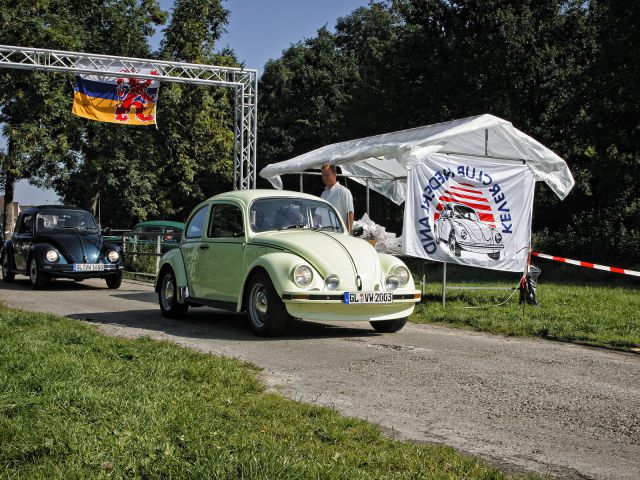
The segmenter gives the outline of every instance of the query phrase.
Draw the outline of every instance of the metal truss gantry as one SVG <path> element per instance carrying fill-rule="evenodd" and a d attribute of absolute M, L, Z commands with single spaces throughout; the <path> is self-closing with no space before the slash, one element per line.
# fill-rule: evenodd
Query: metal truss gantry
<path fill-rule="evenodd" d="M 63 51 L 0 45 L 0 68 L 5 68 L 93 75 L 144 78 L 169 82 L 205 85 L 213 85 L 233 88 L 235 92 L 234 103 L 234 189 L 239 190 L 256 188 L 257 108 L 257 70 L 249 69 L 184 63 Z M 154 75 L 137 73 L 143 68 L 157 71 Z M 114 73 L 115 67 L 119 70 Z"/>

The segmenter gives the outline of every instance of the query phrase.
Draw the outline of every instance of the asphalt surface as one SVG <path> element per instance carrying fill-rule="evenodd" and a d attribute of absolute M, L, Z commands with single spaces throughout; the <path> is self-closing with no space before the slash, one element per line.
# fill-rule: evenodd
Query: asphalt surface
<path fill-rule="evenodd" d="M 170 341 L 196 350 L 235 357 L 262 367 L 266 385 L 295 400 L 333 407 L 345 414 L 380 424 L 391 437 L 453 446 L 460 451 L 476 455 L 511 473 L 531 472 L 561 478 L 640 479 L 640 355 L 616 352 L 534 339 L 511 338 L 438 327 L 409 324 L 397 334 L 378 334 L 366 323 L 323 323 L 297 322 L 284 338 L 264 339 L 253 336 L 243 316 L 205 308 L 192 309 L 184 320 L 169 320 L 162 317 L 151 286 L 126 281 L 118 291 L 107 290 L 103 281 L 93 280 L 80 283 L 58 280 L 45 291 L 32 292 L 25 277 L 17 277 L 13 284 L 0 282 L 0 303 L 26 310 L 48 312 L 92 322 L 104 333 L 126 337 L 144 336 Z"/>

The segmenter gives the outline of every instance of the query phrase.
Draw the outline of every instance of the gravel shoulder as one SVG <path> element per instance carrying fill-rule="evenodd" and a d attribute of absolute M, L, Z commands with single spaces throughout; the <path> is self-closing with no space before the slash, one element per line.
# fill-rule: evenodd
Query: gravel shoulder
<path fill-rule="evenodd" d="M 266 386 L 299 401 L 334 407 L 346 415 L 361 418 L 381 425 L 392 437 L 430 443 L 442 443 L 483 458 L 507 471 L 536 473 L 565 478 L 636 479 L 640 477 L 640 356 L 534 339 L 511 338 L 434 326 L 409 324 L 398 334 L 378 334 L 366 323 L 297 323 L 285 337 L 265 340 L 252 335 L 242 316 L 204 308 L 191 309 L 187 319 L 170 321 L 161 316 L 152 287 L 144 284 L 125 281 L 120 290 L 107 290 L 103 281 L 91 280 L 80 284 L 57 280 L 46 290 L 33 293 L 24 277 L 17 277 L 14 284 L 1 283 L 0 302 L 13 308 L 54 313 L 91 322 L 106 334 L 128 337 L 149 336 L 206 352 L 236 357 L 262 367 Z"/>

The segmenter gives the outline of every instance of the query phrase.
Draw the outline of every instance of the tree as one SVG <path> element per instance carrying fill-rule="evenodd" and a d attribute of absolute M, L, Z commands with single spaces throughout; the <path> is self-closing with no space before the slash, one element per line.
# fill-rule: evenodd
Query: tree
<path fill-rule="evenodd" d="M 40 185 L 58 187 L 59 193 L 65 194 L 64 179 L 72 178 L 86 160 L 90 163 L 95 160 L 87 157 L 88 138 L 93 132 L 86 128 L 86 122 L 72 116 L 70 112 L 71 86 L 66 75 L 2 70 L 0 76 L 0 105 L 2 112 L 0 119 L 4 124 L 3 130 L 8 142 L 8 149 L 3 166 L 5 178 L 5 203 L 12 202 L 13 183 L 22 178 L 37 178 Z M 130 2 L 91 1 L 78 3 L 67 0 L 52 0 L 48 2 L 12 1 L 1 0 L 0 5 L 0 35 L 4 42 L 15 45 L 143 56 L 150 52 L 146 39 L 152 32 L 152 25 L 164 22 L 164 15 L 155 0 L 141 0 Z M 95 178 L 83 186 L 74 198 L 79 198 L 82 192 L 97 191 Z M 80 205 L 88 205 L 83 200 Z"/>
<path fill-rule="evenodd" d="M 9 146 L 4 166 L 11 179 L 30 178 L 41 186 L 53 186 L 66 203 L 95 208 L 99 198 L 102 205 L 102 224 L 122 227 L 150 217 L 183 218 L 194 204 L 213 194 L 230 188 L 233 174 L 232 155 L 233 144 L 232 97 L 223 89 L 163 83 L 160 89 L 158 127 L 135 127 L 93 122 L 72 116 L 69 110 L 73 90 L 69 76 L 4 70 L 0 72 L 1 104 Z M 68 0 L 54 0 L 33 6 L 31 2 L 8 2 L 1 0 L 0 21 L 4 38 L 13 38 L 9 43 L 34 46 L 147 58 L 154 56 L 177 61 L 237 66 L 237 62 L 232 51 L 215 52 L 214 48 L 229 17 L 219 0 L 176 1 L 160 52 L 153 54 L 148 43 L 154 27 L 165 23 L 166 15 L 154 0 L 72 2 Z"/>
<path fill-rule="evenodd" d="M 268 63 L 261 81 L 260 150 L 263 163 L 279 161 L 329 143 L 485 113 L 501 116 L 566 158 L 578 185 L 563 203 L 547 188 L 540 184 L 536 198 L 534 225 L 538 247 L 560 250 L 559 254 L 586 255 L 595 260 L 623 258 L 630 264 L 639 262 L 639 209 L 640 67 L 634 56 L 639 44 L 640 7 L 634 3 L 609 0 L 494 0 L 488 3 L 475 0 L 391 0 L 371 3 L 338 20 L 334 34 L 323 28 L 315 37 L 286 49 L 281 58 Z M 318 65 L 311 46 L 325 44 L 324 57 L 332 59 L 334 69 Z M 363 204 L 362 194 L 356 186 L 356 204 Z M 389 208 L 379 208 L 375 215 L 388 216 Z"/>

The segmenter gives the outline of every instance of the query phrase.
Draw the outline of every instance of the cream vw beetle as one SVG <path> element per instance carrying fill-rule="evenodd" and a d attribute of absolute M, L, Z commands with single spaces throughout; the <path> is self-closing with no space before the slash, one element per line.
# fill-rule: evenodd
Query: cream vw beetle
<path fill-rule="evenodd" d="M 206 305 L 248 314 L 250 325 L 257 335 L 274 336 L 283 330 L 289 318 L 321 320 L 368 321 L 379 332 L 396 332 L 404 326 L 420 295 L 405 264 L 394 256 L 378 253 L 368 242 L 349 236 L 333 206 L 317 197 L 301 193 L 270 190 L 245 190 L 217 195 L 198 205 L 189 216 L 180 247 L 169 251 L 162 257 L 156 284 L 161 311 L 166 317 L 177 317 L 185 314 L 190 306 Z"/>

